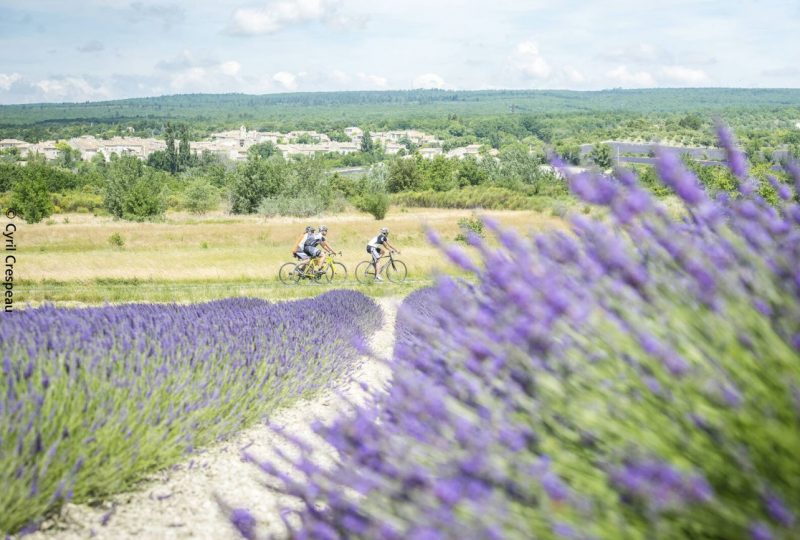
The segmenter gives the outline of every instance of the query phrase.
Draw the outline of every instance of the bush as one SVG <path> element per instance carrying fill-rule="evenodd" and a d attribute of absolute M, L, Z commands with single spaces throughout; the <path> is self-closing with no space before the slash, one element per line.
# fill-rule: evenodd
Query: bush
<path fill-rule="evenodd" d="M 29 223 L 37 223 L 53 214 L 54 208 L 44 180 L 39 177 L 26 175 L 19 178 L 15 183 L 12 192 L 10 206 L 15 210 L 17 214 L 25 219 Z"/>
<path fill-rule="evenodd" d="M 128 220 L 139 221 L 147 219 L 157 218 L 163 214 L 166 208 L 166 204 L 161 191 L 161 187 L 153 175 L 149 175 L 144 178 L 139 179 L 130 189 L 126 195 L 123 202 L 123 217 Z"/>
<path fill-rule="evenodd" d="M 418 189 L 422 183 L 422 174 L 418 166 L 416 159 L 412 158 L 409 159 L 401 158 L 393 160 L 389 168 L 387 180 L 387 188 L 389 192 L 395 193 Z"/>
<path fill-rule="evenodd" d="M 110 245 L 114 247 L 120 248 L 124 247 L 125 243 L 120 233 L 116 232 L 110 236 L 108 240 Z"/>
<path fill-rule="evenodd" d="M 355 206 L 360 210 L 371 214 L 376 220 L 380 220 L 384 219 L 390 205 L 390 200 L 387 193 L 367 193 L 355 199 L 354 202 Z"/>
<path fill-rule="evenodd" d="M 282 196 L 271 198 L 264 198 L 258 208 L 258 212 L 266 217 L 286 216 L 305 217 L 309 217 L 319 215 L 326 210 L 326 205 L 324 200 L 318 196 L 292 197 Z"/>
<path fill-rule="evenodd" d="M 474 186 L 443 192 L 430 191 L 414 192 L 408 192 L 392 195 L 392 204 L 414 207 L 442 208 L 528 210 L 541 211 L 551 206 L 554 201 L 563 200 L 569 202 L 569 198 L 562 199 L 544 196 L 530 196 L 521 191 L 492 186 Z"/>
<path fill-rule="evenodd" d="M 60 207 L 63 212 L 69 212 L 88 213 L 103 208 L 104 204 L 104 198 L 101 194 L 83 191 L 70 191 L 62 193 L 54 193 L 50 195 L 55 206 Z"/>
<path fill-rule="evenodd" d="M 189 183 L 186 187 L 184 193 L 185 206 L 192 214 L 203 214 L 216 208 L 219 203 L 219 192 L 207 179 L 201 178 Z"/>
<path fill-rule="evenodd" d="M 139 221 L 160 216 L 165 211 L 166 203 L 163 193 L 163 187 L 167 182 L 168 174 L 145 167 L 138 158 L 131 156 L 122 156 L 111 162 L 105 199 L 105 206 L 114 217 Z"/>
<path fill-rule="evenodd" d="M 472 216 L 459 219 L 458 224 L 460 231 L 453 240 L 464 243 L 467 243 L 469 239 L 473 235 L 478 238 L 484 238 L 484 224 L 482 220 L 474 215 Z"/>

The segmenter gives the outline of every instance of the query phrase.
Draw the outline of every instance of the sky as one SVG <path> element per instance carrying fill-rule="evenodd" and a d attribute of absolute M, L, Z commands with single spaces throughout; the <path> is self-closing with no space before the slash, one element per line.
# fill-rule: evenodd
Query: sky
<path fill-rule="evenodd" d="M 429 88 L 458 89 L 575 89 L 678 87 L 800 87 L 800 0 L 600 0 L 483 0 L 479 1 L 431 0 L 170 0 L 1 0 L 0 5 L 0 104 L 85 101 L 189 93 L 239 92 L 257 94 L 281 92 Z"/>

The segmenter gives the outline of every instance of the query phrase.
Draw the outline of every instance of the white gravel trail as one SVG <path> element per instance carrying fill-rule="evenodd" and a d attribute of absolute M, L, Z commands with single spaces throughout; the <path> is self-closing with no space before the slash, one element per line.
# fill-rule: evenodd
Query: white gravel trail
<path fill-rule="evenodd" d="M 240 538 L 221 511 L 216 496 L 233 507 L 247 507 L 258 518 L 260 531 L 280 536 L 285 530 L 277 512 L 281 507 L 292 506 L 295 501 L 263 486 L 268 478 L 255 465 L 242 460 L 242 448 L 258 459 L 276 457 L 275 448 L 294 456 L 295 448 L 263 423 L 259 424 L 171 469 L 154 474 L 135 492 L 114 496 L 100 507 L 67 504 L 59 516 L 46 522 L 40 531 L 26 537 L 33 540 L 120 539 L 199 539 L 220 540 Z M 361 384 L 371 389 L 384 388 L 392 374 L 386 365 L 366 356 L 355 374 L 336 391 L 324 391 L 311 400 L 304 400 L 274 414 L 269 421 L 293 435 L 305 439 L 313 446 L 318 460 L 331 463 L 335 458 L 335 451 L 316 436 L 310 428 L 315 419 L 327 423 L 335 419 L 338 413 L 349 408 L 348 402 L 361 403 L 368 397 Z M 395 314 L 401 298 L 376 299 L 384 313 L 384 325 L 371 339 L 372 350 L 382 357 L 389 357 L 393 346 Z"/>

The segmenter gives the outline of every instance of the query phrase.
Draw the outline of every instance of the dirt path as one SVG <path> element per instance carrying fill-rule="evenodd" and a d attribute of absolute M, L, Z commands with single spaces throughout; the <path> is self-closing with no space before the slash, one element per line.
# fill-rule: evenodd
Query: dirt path
<path fill-rule="evenodd" d="M 280 535 L 284 530 L 277 509 L 293 504 L 291 499 L 268 489 L 262 485 L 266 478 L 255 466 L 242 460 L 242 448 L 261 460 L 275 455 L 275 447 L 292 455 L 294 448 L 265 425 L 258 425 L 172 469 L 156 474 L 137 492 L 115 496 L 101 508 L 69 504 L 57 519 L 45 524 L 42 530 L 25 538 L 40 540 L 97 538 L 101 539 L 240 539 L 219 508 L 215 495 L 232 506 L 249 508 L 263 525 L 260 531 Z M 338 392 L 325 392 L 311 400 L 305 400 L 275 414 L 270 421 L 293 435 L 306 439 L 312 443 L 320 460 L 334 460 L 334 450 L 315 437 L 309 425 L 316 419 L 329 423 L 350 402 L 362 402 L 368 394 L 361 387 L 362 382 L 370 388 L 382 388 L 391 376 L 388 367 L 367 357 L 351 380 L 342 385 Z M 384 325 L 371 339 L 372 348 L 382 356 L 389 356 L 393 342 L 395 315 L 400 298 L 377 299 L 384 312 Z"/>

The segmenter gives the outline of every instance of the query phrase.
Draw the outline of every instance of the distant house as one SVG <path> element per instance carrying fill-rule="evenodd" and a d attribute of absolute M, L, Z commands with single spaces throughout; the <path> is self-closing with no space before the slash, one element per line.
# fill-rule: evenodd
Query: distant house
<path fill-rule="evenodd" d="M 0 142 L 0 149 L 17 148 L 21 153 L 24 149 L 26 151 L 31 145 L 27 142 L 15 139 L 2 139 Z"/>
<path fill-rule="evenodd" d="M 33 144 L 28 148 L 28 154 L 39 154 L 48 160 L 54 160 L 58 158 L 59 152 L 55 145 L 55 141 L 44 141 L 39 143 Z"/>
<path fill-rule="evenodd" d="M 428 159 L 432 159 L 437 156 L 444 154 L 442 148 L 419 148 L 418 151 L 422 157 Z"/>
<path fill-rule="evenodd" d="M 473 144 L 465 147 L 454 148 L 447 153 L 447 158 L 453 158 L 462 159 L 468 156 L 479 157 L 480 153 L 481 145 L 479 144 Z"/>
<path fill-rule="evenodd" d="M 388 142 L 384 144 L 384 152 L 388 155 L 395 155 L 401 151 L 399 150 L 404 150 L 405 146 L 400 144 Z"/>
<path fill-rule="evenodd" d="M 352 140 L 357 137 L 359 138 L 363 137 L 363 130 L 358 127 L 352 126 L 344 129 L 344 133 Z"/>

